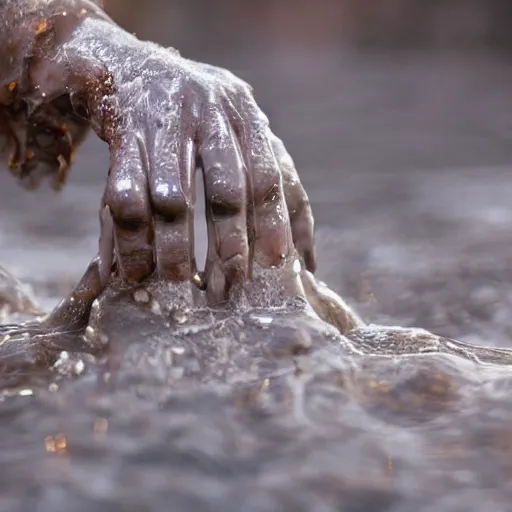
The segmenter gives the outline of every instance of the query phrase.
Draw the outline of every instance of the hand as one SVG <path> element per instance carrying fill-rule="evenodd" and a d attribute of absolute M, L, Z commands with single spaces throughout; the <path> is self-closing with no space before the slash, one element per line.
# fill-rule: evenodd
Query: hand
<path fill-rule="evenodd" d="M 194 254 L 193 226 L 196 166 L 202 170 L 205 188 L 208 248 L 204 279 L 211 299 L 226 300 L 232 287 L 251 275 L 253 264 L 266 268 L 281 265 L 296 246 L 308 270 L 314 271 L 316 265 L 313 238 L 313 219 L 310 206 L 294 165 L 283 144 L 270 130 L 268 120 L 256 104 L 249 86 L 225 70 L 188 61 L 170 53 L 163 53 L 157 66 L 158 74 L 143 84 L 138 82 L 118 86 L 118 101 L 126 115 L 122 124 L 126 127 L 117 144 L 112 144 L 111 165 L 104 201 L 111 209 L 114 217 L 121 275 L 127 281 L 141 281 L 152 273 L 154 260 L 159 277 L 174 281 L 192 280 L 197 272 Z"/>
<path fill-rule="evenodd" d="M 193 281 L 204 287 L 212 300 L 225 300 L 234 285 L 242 283 L 256 265 L 266 268 L 281 265 L 295 245 L 308 270 L 313 271 L 316 265 L 313 241 L 313 220 L 308 200 L 292 161 L 280 140 L 271 132 L 267 119 L 258 106 L 248 85 L 225 70 L 187 60 L 170 50 L 140 41 L 117 26 L 97 7 L 87 0 L 75 1 L 72 7 L 57 0 L 49 3 L 39 0 L 39 18 L 27 15 L 17 19 L 8 7 L 0 8 L 9 29 L 1 37 L 17 43 L 2 49 L 13 64 L 2 69 L 0 103 L 9 122 L 11 139 L 17 141 L 11 162 L 19 177 L 36 187 L 42 174 L 51 174 L 58 185 L 62 184 L 76 147 L 89 124 L 110 146 L 111 162 L 103 203 L 110 207 L 114 219 L 119 271 L 126 283 L 140 282 L 156 269 L 159 276 L 182 283 Z M 194 175 L 198 165 L 204 174 L 208 232 L 208 253 L 204 279 L 197 274 L 193 243 Z M 31 144 L 44 129 L 51 132 L 50 145 Z M 19 52 L 31 50 L 28 70 L 23 68 Z M 21 109 L 21 123 L 15 108 Z"/>

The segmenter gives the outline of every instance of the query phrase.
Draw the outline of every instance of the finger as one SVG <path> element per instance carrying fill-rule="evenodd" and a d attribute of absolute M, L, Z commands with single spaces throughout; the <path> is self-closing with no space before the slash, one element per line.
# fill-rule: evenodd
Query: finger
<path fill-rule="evenodd" d="M 105 206 L 100 213 L 100 219 L 101 227 L 98 254 L 91 262 L 77 286 L 55 309 L 43 322 L 45 327 L 63 327 L 71 329 L 84 327 L 87 323 L 92 305 L 104 289 L 110 276 L 113 262 L 113 238 L 114 226 L 109 207 Z"/>
<path fill-rule="evenodd" d="M 132 283 L 138 282 L 149 276 L 153 269 L 152 233 L 150 223 L 150 209 L 146 169 L 144 167 L 143 156 L 140 150 L 143 146 L 137 135 L 130 135 L 126 134 L 123 143 L 116 147 L 111 147 L 111 164 L 104 197 L 104 204 L 109 206 L 114 222 L 115 243 L 119 270 L 122 278 L 125 282 Z"/>
<path fill-rule="evenodd" d="M 113 263 L 114 253 L 114 229 L 113 220 L 109 206 L 103 206 L 100 212 L 100 230 L 98 255 L 99 259 L 98 265 L 99 281 L 102 290 L 107 284 L 110 277 Z"/>
<path fill-rule="evenodd" d="M 247 231 L 246 203 L 247 199 L 246 174 L 237 141 L 226 117 L 216 109 L 211 109 L 208 115 L 207 131 L 199 150 L 201 158 L 204 176 L 206 212 L 208 231 L 208 247 L 205 271 L 205 277 L 208 284 L 207 292 L 210 303 L 227 300 L 231 289 L 236 283 L 240 283 L 246 278 L 249 253 Z M 219 275 L 224 279 L 214 279 Z"/>
<path fill-rule="evenodd" d="M 154 215 L 155 246 L 157 271 L 161 277 L 174 281 L 189 281 L 195 270 L 193 227 L 194 193 L 193 181 L 195 168 L 195 149 L 190 127 L 181 120 L 182 105 L 173 105 L 174 110 L 167 113 L 167 118 L 160 129 L 149 131 L 147 135 L 148 144 L 147 151 L 149 170 L 149 186 L 152 210 Z"/>
<path fill-rule="evenodd" d="M 253 233 L 250 233 L 250 243 L 254 261 L 265 268 L 280 265 L 289 254 L 293 246 L 288 214 L 283 192 L 282 176 L 272 148 L 270 131 L 267 118 L 252 100 L 247 100 L 244 109 L 250 121 L 243 126 L 239 127 L 238 131 L 242 138 L 244 159 L 248 168 L 252 201 L 252 209 L 249 213 L 249 222 L 253 227 Z"/>
<path fill-rule="evenodd" d="M 314 273 L 316 269 L 316 252 L 314 242 L 314 221 L 311 208 L 308 197 L 300 181 L 299 176 L 292 159 L 281 140 L 273 134 L 272 139 L 273 151 L 283 176 L 283 183 L 284 193 L 290 219 L 294 245 L 299 254 L 303 259 L 306 266 L 307 270 Z"/>
<path fill-rule="evenodd" d="M 309 303 L 320 318 L 338 329 L 343 334 L 355 328 L 364 326 L 364 322 L 360 318 L 345 302 L 342 298 L 324 284 L 316 280 L 314 275 L 304 269 L 301 273 L 302 283 Z"/>

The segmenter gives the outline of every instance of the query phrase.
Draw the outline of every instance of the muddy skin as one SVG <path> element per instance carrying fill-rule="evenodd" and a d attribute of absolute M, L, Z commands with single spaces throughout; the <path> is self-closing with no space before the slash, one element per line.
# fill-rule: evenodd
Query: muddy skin
<path fill-rule="evenodd" d="M 32 190 L 37 189 L 43 179 L 48 178 L 52 186 L 56 191 L 61 190 L 65 183 L 69 170 L 73 164 L 77 146 L 83 141 L 89 130 L 89 124 L 84 117 L 84 113 L 74 108 L 68 96 L 61 96 L 37 108 L 33 114 L 28 115 L 29 106 L 24 101 L 18 101 L 10 106 L 9 110 L 2 112 L 0 107 L 0 134 L 6 141 L 4 150 L 10 153 L 8 165 L 11 172 L 25 188 Z"/>
<path fill-rule="evenodd" d="M 314 271 L 316 264 L 313 240 L 313 219 L 309 202 L 292 160 L 280 140 L 271 132 L 268 120 L 255 102 L 250 86 L 224 69 L 187 60 L 176 51 L 141 41 L 118 26 L 91 0 L 5 0 L 0 8 L 0 125 L 10 150 L 10 168 L 29 187 L 36 187 L 44 176 L 50 175 L 57 189 L 63 184 L 75 152 L 89 126 L 109 145 L 111 160 L 102 205 L 110 208 L 114 219 L 119 272 L 123 281 L 134 284 L 153 274 L 182 284 L 183 292 L 192 294 L 196 286 L 206 287 L 210 302 L 228 300 L 233 289 L 251 275 L 253 263 L 265 268 L 280 265 L 296 248 L 309 271 Z M 209 246 L 204 275 L 197 272 L 193 244 L 193 215 L 196 192 L 194 188 L 196 167 L 202 171 L 204 177 Z"/>

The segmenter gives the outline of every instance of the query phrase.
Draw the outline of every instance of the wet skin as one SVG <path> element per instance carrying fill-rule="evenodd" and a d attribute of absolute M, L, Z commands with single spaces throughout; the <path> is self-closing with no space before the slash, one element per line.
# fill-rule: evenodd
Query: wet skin
<path fill-rule="evenodd" d="M 0 325 L 0 387 L 25 383 L 52 367 L 62 351 L 81 355 L 88 353 L 101 359 L 106 356 L 110 364 L 118 364 L 135 340 L 144 342 L 129 353 L 129 359 L 146 352 L 145 342 L 153 346 L 161 341 L 165 344 L 171 342 L 185 330 L 190 331 L 192 345 L 203 339 L 210 345 L 216 345 L 219 329 L 232 337 L 234 345 L 243 344 L 251 339 L 259 339 L 280 357 L 293 355 L 334 339 L 339 341 L 341 334 L 363 327 L 364 323 L 346 303 L 302 266 L 296 252 L 286 259 L 282 265 L 268 269 L 255 265 L 252 277 L 242 283 L 243 293 L 239 301 L 211 305 L 205 292 L 200 290 L 193 296 L 183 293 L 179 283 L 162 279 L 157 274 L 134 286 L 126 284 L 117 270 L 113 220 L 106 205 L 101 212 L 101 233 L 97 257 L 92 261 L 77 287 L 47 316 L 40 321 Z M 11 294 L 22 295 L 22 285 L 11 278 Z M 262 333 L 261 326 L 266 327 L 267 318 L 272 325 Z M 250 319 L 255 316 L 264 318 L 261 323 Z M 91 290 L 97 297 L 91 305 Z"/>
<path fill-rule="evenodd" d="M 91 127 L 110 147 L 111 163 L 100 213 L 101 233 L 98 252 L 74 291 L 45 319 L 20 326 L 3 326 L 0 360 L 4 375 L 21 368 L 48 367 L 62 350 L 88 350 L 98 354 L 106 347 L 85 340 L 86 328 L 103 310 L 91 312 L 93 301 L 99 297 L 104 312 L 120 311 L 137 301 L 132 293 L 136 282 L 160 295 L 158 310 L 171 319 L 176 312 L 213 307 L 238 315 L 256 308 L 269 312 L 298 303 L 303 306 L 293 318 L 307 320 L 299 336 L 291 335 L 276 322 L 270 341 L 294 351 L 312 332 L 326 328 L 321 320 L 330 323 L 342 334 L 364 326 L 343 300 L 314 278 L 315 262 L 311 208 L 292 161 L 281 141 L 271 133 L 267 119 L 256 104 L 249 86 L 225 70 L 183 59 L 176 51 L 142 42 L 120 28 L 89 0 L 30 1 L 12 0 L 2 3 L 0 128 L 7 140 L 11 170 L 28 188 L 36 188 L 43 177 L 49 177 L 57 189 L 63 186 L 76 149 Z M 197 165 L 204 175 L 208 232 L 208 254 L 204 276 L 198 276 L 193 249 L 194 175 Z M 7 276 L 3 302 L 25 310 L 19 287 Z M 130 332 L 121 321 L 96 328 L 106 336 L 124 340 Z M 142 318 L 147 313 L 139 300 Z"/>
<path fill-rule="evenodd" d="M 189 311 L 204 311 L 222 325 L 226 314 L 242 320 L 236 329 L 250 338 L 254 329 L 245 319 L 256 309 L 265 316 L 280 312 L 267 335 L 268 344 L 283 355 L 294 355 L 330 332 L 335 337 L 349 333 L 359 347 L 372 346 L 373 331 L 366 331 L 363 323 L 342 299 L 314 278 L 313 221 L 308 201 L 290 156 L 268 127 L 268 122 L 254 101 L 249 86 L 224 70 L 182 59 L 177 52 L 139 41 L 115 25 L 97 6 L 87 1 L 42 2 L 40 10 L 15 18 L 22 1 L 4 3 L 2 59 L 2 82 L 0 126 L 10 149 L 10 169 L 28 188 L 36 188 L 43 177 L 49 177 L 57 189 L 63 186 L 75 151 L 90 127 L 110 145 L 111 165 L 100 212 L 101 233 L 98 251 L 76 288 L 43 320 L 22 325 L 5 325 L 1 327 L 0 364 L 4 377 L 26 370 L 51 367 L 61 350 L 103 354 L 107 338 L 115 345 L 141 333 L 135 326 L 158 317 L 157 335 L 174 336 L 166 324 L 181 325 L 175 315 L 187 317 Z M 194 172 L 197 164 L 204 174 L 209 244 L 205 276 L 198 276 L 194 260 L 193 235 Z M 20 288 L 7 274 L 3 280 L 8 284 L 0 299 L 12 309 L 28 310 Z M 393 347 L 401 333 L 381 331 Z M 417 345 L 409 332 L 401 350 L 411 341 L 411 351 Z M 91 313 L 93 301 L 99 298 L 96 309 Z M 509 356 L 497 354 L 498 361 Z"/>
<path fill-rule="evenodd" d="M 10 65 L 2 67 L 1 126 L 11 151 L 9 164 L 13 173 L 29 188 L 36 188 L 44 177 L 50 178 L 57 189 L 62 188 L 76 149 L 90 127 L 110 145 L 111 163 L 100 214 L 101 232 L 98 252 L 76 288 L 53 312 L 38 322 L 2 327 L 0 363 L 5 377 L 11 371 L 50 366 L 60 350 L 101 352 L 105 347 L 84 345 L 83 337 L 93 302 L 105 288 L 122 293 L 145 281 L 167 289 L 161 303 L 172 310 L 217 307 L 226 311 L 281 307 L 298 299 L 322 329 L 322 318 L 344 332 L 362 323 L 343 301 L 312 276 L 316 266 L 313 239 L 313 220 L 309 203 L 292 160 L 281 141 L 269 130 L 268 121 L 256 104 L 249 86 L 227 71 L 181 58 L 177 52 L 138 40 L 115 25 L 97 6 L 87 1 L 42 2 L 39 10 L 16 17 L 22 1 L 4 4 L 3 62 Z M 203 171 L 208 231 L 208 252 L 204 275 L 199 276 L 195 263 L 193 241 L 194 187 L 196 166 Z"/>
<path fill-rule="evenodd" d="M 177 51 L 139 40 L 115 24 L 96 4 L 88 0 L 64 0 L 46 1 L 6 0 L 0 8 L 0 133 L 6 138 L 10 170 L 25 186 L 35 189 L 43 178 L 50 178 L 57 189 L 63 185 L 77 148 L 90 128 L 110 146 L 110 167 L 101 207 L 108 207 L 113 220 L 116 272 L 126 285 L 140 282 L 152 275 L 179 284 L 180 293 L 193 299 L 197 287 L 205 289 L 209 304 L 220 303 L 240 294 L 247 279 L 252 277 L 254 266 L 269 268 L 281 265 L 296 251 L 307 271 L 316 270 L 311 208 L 293 163 L 282 142 L 272 133 L 267 119 L 254 100 L 250 86 L 226 70 L 184 59 Z M 208 231 L 207 260 L 203 275 L 197 271 L 193 243 L 194 188 L 196 167 L 203 171 Z M 99 293 L 104 282 L 96 279 L 78 293 L 89 306 Z M 97 269 L 98 258 L 91 265 Z"/>
<path fill-rule="evenodd" d="M 171 502 L 180 510 L 324 510 L 483 510 L 496 500 L 496 509 L 508 509 L 510 487 L 512 351 L 472 346 L 419 330 L 364 325 L 325 287 L 303 269 L 293 269 L 299 255 L 292 254 L 276 269 L 255 265 L 252 276 L 241 283 L 247 301 L 216 308 L 203 307 L 210 301 L 204 291 L 193 296 L 183 292 L 180 282 L 153 276 L 134 287 L 127 286 L 116 262 L 113 224 L 108 207 L 103 209 L 99 253 L 74 292 L 42 324 L 0 326 L 0 389 L 43 377 L 32 398 L 3 398 L 4 456 L 11 470 L 4 473 L 4 499 L 15 494 L 25 510 L 32 501 L 45 510 L 55 510 L 63 496 L 81 510 L 112 510 L 112 503 L 166 509 Z M 12 278 L 0 298 L 23 310 L 12 294 L 23 295 Z M 64 432 L 64 453 L 46 453 L 41 445 L 47 435 L 56 446 Z M 335 323 L 344 336 L 318 319 L 313 309 L 327 322 Z M 220 497 L 214 481 L 221 481 L 227 489 Z M 91 309 L 89 300 L 99 292 L 100 296 Z M 417 503 L 430 498 L 437 507 Z M 52 368 L 42 376 L 34 370 Z M 67 376 L 89 374 L 74 381 Z M 64 358 L 62 350 L 76 352 Z M 103 500 L 107 488 L 110 501 Z"/>

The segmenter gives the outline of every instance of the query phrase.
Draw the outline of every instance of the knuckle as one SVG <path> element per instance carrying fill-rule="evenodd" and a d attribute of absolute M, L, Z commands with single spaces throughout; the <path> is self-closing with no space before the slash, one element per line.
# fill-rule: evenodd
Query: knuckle
<path fill-rule="evenodd" d="M 270 141 L 271 135 L 269 118 L 252 99 L 252 110 L 251 115 L 252 127 L 254 131 L 260 134 L 260 136 L 264 136 L 267 141 Z"/>
<path fill-rule="evenodd" d="M 188 199 L 181 189 L 181 188 L 176 185 L 163 184 L 161 183 L 152 188 L 151 201 L 154 211 L 170 221 L 183 219 L 187 214 L 189 212 L 190 206 Z"/>
<path fill-rule="evenodd" d="M 224 84 L 229 84 L 229 85 L 232 92 L 240 97 L 244 97 L 248 99 L 253 99 L 253 87 L 247 82 L 229 70 L 225 69 L 221 69 L 221 73 L 220 76 Z"/>
<path fill-rule="evenodd" d="M 105 197 L 105 202 L 110 208 L 113 218 L 118 222 L 122 221 L 139 223 L 147 221 L 147 205 L 144 197 L 136 183 L 128 179 L 124 179 L 121 187 L 108 187 Z"/>
<path fill-rule="evenodd" d="M 240 196 L 228 196 L 224 193 L 216 194 L 209 199 L 209 207 L 212 215 L 215 219 L 237 215 L 243 212 L 245 204 L 244 198 Z"/>
<path fill-rule="evenodd" d="M 246 193 L 245 184 L 239 180 L 231 180 L 226 177 L 220 168 L 215 169 L 215 171 L 207 173 L 206 182 L 206 188 L 209 194 L 208 203 L 211 213 L 216 217 L 222 217 L 235 215 L 242 212 L 246 203 Z"/>

